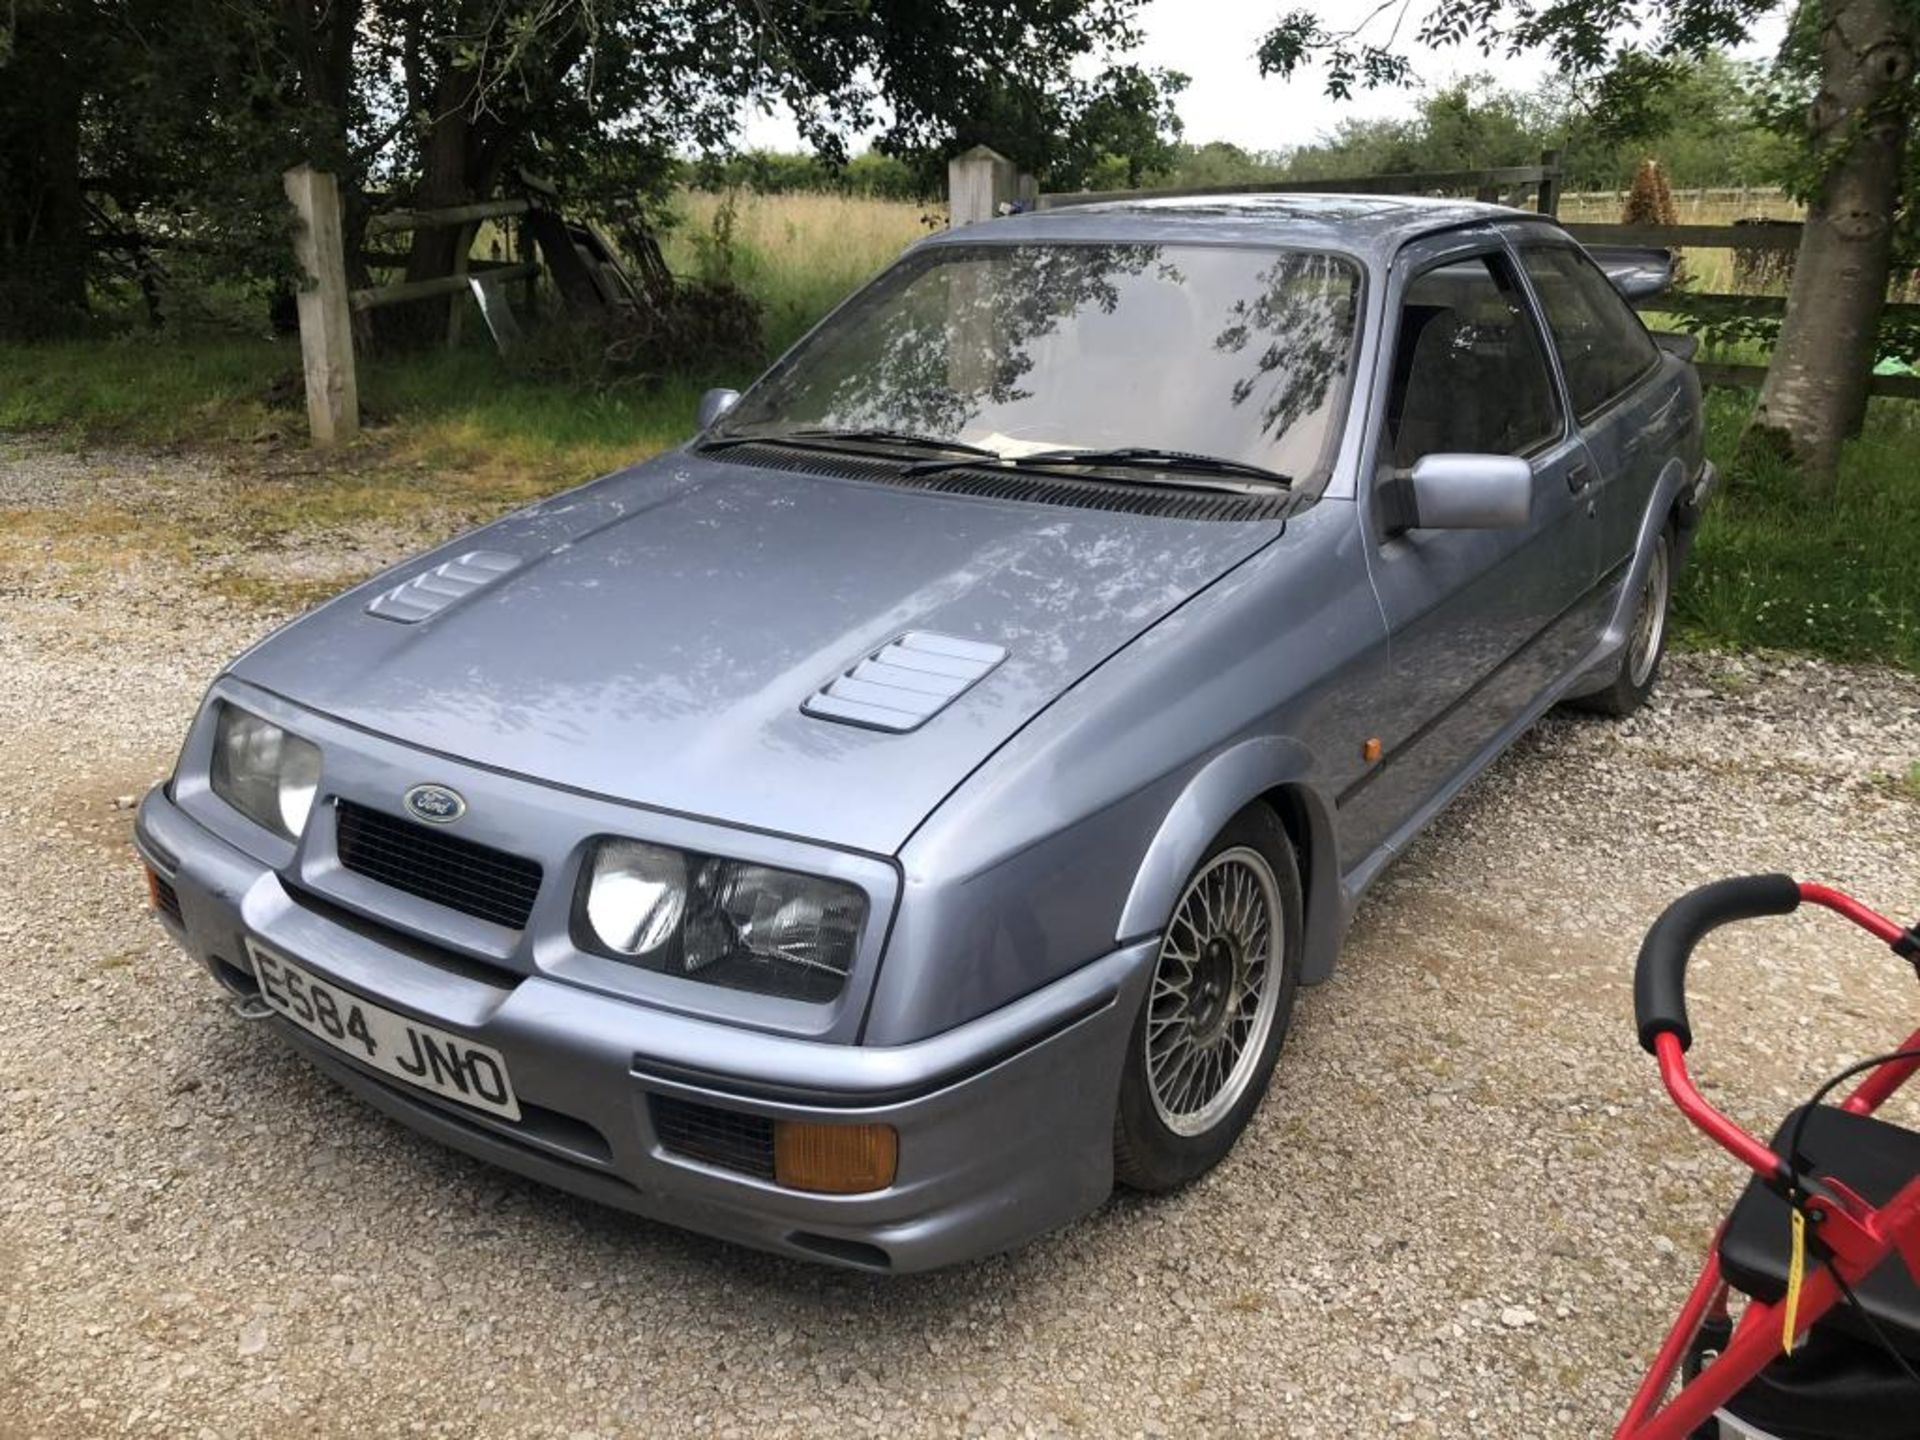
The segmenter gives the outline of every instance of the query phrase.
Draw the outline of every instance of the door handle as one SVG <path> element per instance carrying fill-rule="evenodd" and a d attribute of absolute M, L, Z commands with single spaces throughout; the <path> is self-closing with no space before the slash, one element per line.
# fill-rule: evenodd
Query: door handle
<path fill-rule="evenodd" d="M 1569 468 L 1566 476 L 1570 492 L 1577 494 L 1585 490 L 1591 483 L 1594 477 L 1592 466 L 1585 462 L 1577 462 Z"/>

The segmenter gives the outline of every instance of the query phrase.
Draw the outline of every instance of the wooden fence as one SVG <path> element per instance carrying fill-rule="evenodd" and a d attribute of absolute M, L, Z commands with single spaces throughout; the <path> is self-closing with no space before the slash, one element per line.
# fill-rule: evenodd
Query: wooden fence
<path fill-rule="evenodd" d="M 329 446 L 352 439 L 360 430 L 354 346 L 354 316 L 385 306 L 473 291 L 478 273 L 489 287 L 517 279 L 531 279 L 540 271 L 536 262 L 504 263 L 469 261 L 468 254 L 480 223 L 524 215 L 531 207 L 526 199 L 509 198 L 431 210 L 389 212 L 369 219 L 365 232 L 370 239 L 436 227 L 461 227 L 453 272 L 447 276 L 357 289 L 348 289 L 339 191 L 334 177 L 304 164 L 286 172 L 283 185 L 297 217 L 293 240 L 296 258 L 307 279 L 297 298 L 309 426 L 314 445 Z M 458 341 L 461 311 L 457 306 L 449 319 L 449 341 Z"/>
<path fill-rule="evenodd" d="M 1559 153 L 1547 150 L 1538 165 L 1459 171 L 1335 178 L 1309 181 L 1151 190 L 1039 193 L 1009 160 L 982 145 L 951 161 L 949 171 L 951 224 L 973 223 L 1023 208 L 1050 210 L 1109 201 L 1151 198 L 1194 198 L 1262 194 L 1309 193 L 1463 195 L 1519 206 L 1529 195 L 1536 212 L 1557 217 L 1563 199 Z M 1592 222 L 1562 222 L 1562 227 L 1582 243 L 1729 250 L 1739 255 L 1786 258 L 1798 251 L 1802 229 L 1800 221 L 1768 218 L 1723 224 L 1634 225 Z M 1696 305 L 1717 314 L 1767 318 L 1785 313 L 1785 296 L 1749 293 L 1682 291 L 1679 304 L 1670 295 L 1642 301 L 1641 309 L 1666 313 Z M 1765 377 L 1765 366 L 1702 362 L 1697 366 L 1705 384 L 1757 388 Z M 1870 394 L 1920 400 L 1920 376 L 1872 376 Z M 1885 312 L 1920 321 L 1920 305 L 1888 302 Z"/>

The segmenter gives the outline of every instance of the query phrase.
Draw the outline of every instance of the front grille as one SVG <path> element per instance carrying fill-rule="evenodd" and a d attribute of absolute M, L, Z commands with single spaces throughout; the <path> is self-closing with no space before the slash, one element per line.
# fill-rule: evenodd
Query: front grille
<path fill-rule="evenodd" d="M 775 1179 L 773 1122 L 767 1118 L 654 1094 L 649 1098 L 654 1129 L 663 1148 L 672 1153 L 769 1181 Z"/>
<path fill-rule="evenodd" d="M 149 869 L 154 907 L 177 925 L 184 926 L 183 914 L 177 892 L 172 884 L 157 872 Z"/>
<path fill-rule="evenodd" d="M 337 802 L 337 848 L 342 867 L 410 894 L 510 929 L 524 928 L 542 880 L 542 868 L 537 862 L 429 828 L 422 824 L 343 800 Z"/>

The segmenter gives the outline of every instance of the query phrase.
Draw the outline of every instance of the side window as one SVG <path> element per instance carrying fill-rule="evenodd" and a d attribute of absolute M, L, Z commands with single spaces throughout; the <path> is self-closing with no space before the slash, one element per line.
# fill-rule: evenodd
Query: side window
<path fill-rule="evenodd" d="M 1382 449 L 1387 463 L 1404 470 L 1429 453 L 1526 454 L 1557 438 L 1563 429 L 1558 404 L 1538 333 L 1504 257 L 1485 255 L 1444 264 L 1414 278 L 1401 303 Z"/>
<path fill-rule="evenodd" d="M 1572 403 L 1579 418 L 1585 420 L 1642 376 L 1657 359 L 1657 349 L 1637 316 L 1589 257 L 1566 246 L 1548 246 L 1523 249 L 1521 258 L 1544 309 L 1546 320 L 1561 358 Z"/>

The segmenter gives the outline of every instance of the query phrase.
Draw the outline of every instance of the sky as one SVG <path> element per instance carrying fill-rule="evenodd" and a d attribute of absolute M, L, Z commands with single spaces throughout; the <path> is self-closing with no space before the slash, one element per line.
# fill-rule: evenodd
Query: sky
<path fill-rule="evenodd" d="M 1414 98 L 1404 89 L 1357 91 L 1349 102 L 1326 98 L 1321 74 L 1311 71 L 1289 82 L 1261 78 L 1253 57 L 1260 38 L 1282 11 L 1296 8 L 1300 0 L 1150 0 L 1140 14 L 1146 43 L 1126 58 L 1147 65 L 1187 73 L 1192 83 L 1177 103 L 1188 143 L 1227 140 L 1249 150 L 1281 150 L 1308 143 L 1349 116 L 1363 118 L 1402 116 L 1411 112 Z M 1439 86 L 1462 74 L 1485 72 L 1506 88 L 1529 90 L 1545 75 L 1549 63 L 1542 56 L 1483 56 L 1473 48 L 1429 49 L 1403 35 L 1401 49 L 1409 55 L 1419 81 Z M 742 142 L 746 148 L 793 150 L 803 148 L 789 114 L 749 114 Z M 1777 44 L 1785 22 L 1777 16 L 1764 19 L 1756 31 L 1758 42 L 1738 52 L 1751 59 L 1767 56 Z M 1331 26 L 1371 9 L 1374 0 L 1321 0 L 1317 11 Z M 1411 0 L 1407 31 L 1427 7 L 1426 0 Z M 1388 15 L 1367 33 L 1384 36 Z"/>

